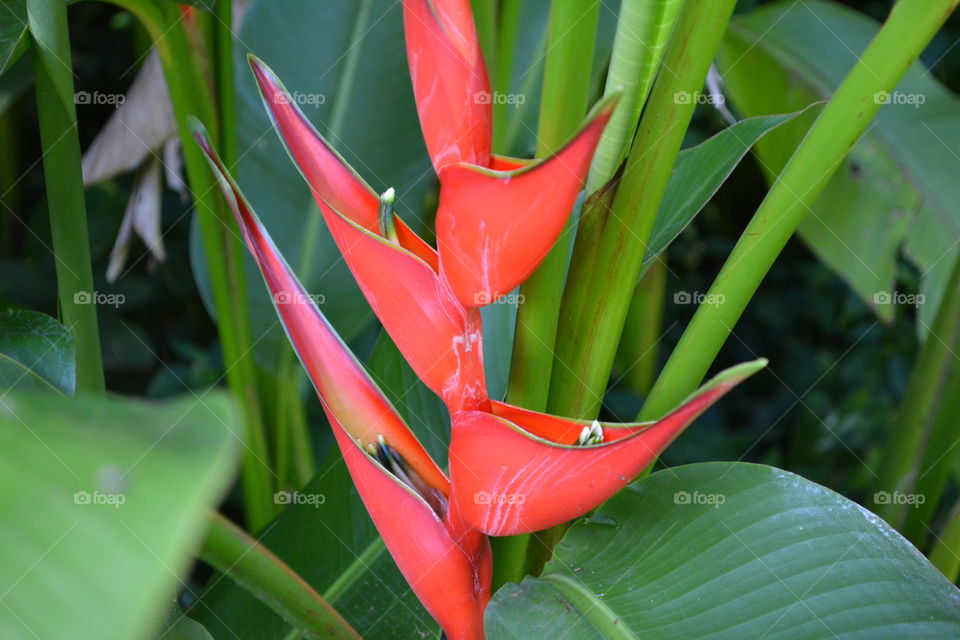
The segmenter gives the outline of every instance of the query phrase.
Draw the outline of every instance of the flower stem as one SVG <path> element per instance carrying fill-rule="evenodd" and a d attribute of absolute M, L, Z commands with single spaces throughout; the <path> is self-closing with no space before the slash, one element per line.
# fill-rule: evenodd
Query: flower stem
<path fill-rule="evenodd" d="M 36 92 L 44 174 L 58 287 L 58 299 L 63 321 L 73 336 L 76 355 L 76 391 L 103 395 L 105 388 L 100 347 L 81 167 L 81 154 L 77 126 L 66 4 L 61 0 L 27 0 L 28 21 L 34 39 Z"/>
<path fill-rule="evenodd" d="M 537 137 L 536 156 L 542 157 L 554 152 L 575 132 L 587 111 L 595 36 L 599 19 L 600 3 L 577 0 L 553 0 L 550 12 L 547 49 Z M 507 395 L 509 402 L 536 410 L 546 407 L 559 307 L 568 256 L 570 223 L 537 269 L 521 287 L 522 303 L 518 305 L 516 326 Z M 494 540 L 494 588 L 508 581 L 519 581 L 524 574 L 531 538 L 528 534 Z"/>
<path fill-rule="evenodd" d="M 555 151 L 576 131 L 586 112 L 589 93 L 595 36 L 601 3 L 578 0 L 555 0 L 551 5 L 548 42 L 536 150 L 537 157 L 543 157 Z M 510 402 L 535 410 L 543 410 L 547 403 L 560 297 L 562 293 L 568 255 L 570 228 L 569 224 L 542 263 L 521 287 L 522 303 L 518 306 L 516 330 L 507 397 Z"/>
<path fill-rule="evenodd" d="M 671 70 L 659 75 L 650 94 L 619 184 L 613 186 L 616 194 L 597 192 L 584 208 L 561 311 L 556 360 L 564 366 L 556 366 L 551 382 L 549 410 L 563 415 L 588 418 L 597 416 L 646 250 L 646 244 L 697 101 L 693 97 L 702 88 L 712 59 L 736 2 L 732 0 L 685 3 L 663 59 L 663 68 Z"/>
<path fill-rule="evenodd" d="M 960 500 L 951 511 L 947 519 L 947 523 L 943 529 L 929 556 L 931 563 L 945 575 L 950 581 L 955 583 L 960 573 Z"/>
<path fill-rule="evenodd" d="M 702 379 L 766 273 L 849 150 L 863 133 L 880 105 L 874 94 L 883 91 L 891 91 L 957 5 L 958 0 L 930 0 L 926 2 L 899 0 L 887 20 L 833 96 L 782 171 L 750 222 L 713 283 L 708 300 L 724 300 L 723 304 L 701 304 L 659 377 L 640 415 L 642 420 L 659 417 L 694 389 Z"/>
<path fill-rule="evenodd" d="M 181 139 L 186 172 L 193 197 L 210 277 L 227 381 L 238 402 L 244 409 L 246 433 L 246 453 L 242 468 L 243 489 L 248 528 L 256 531 L 274 516 L 272 471 L 267 463 L 269 459 L 252 355 L 253 342 L 251 337 L 243 269 L 241 236 L 221 197 L 201 151 L 194 143 L 186 125 L 187 115 L 194 115 L 209 123 L 219 123 L 211 92 L 198 65 L 196 52 L 190 45 L 183 17 L 175 3 L 158 4 L 142 0 L 111 0 L 116 4 L 131 11 L 146 27 L 159 53 Z"/>
<path fill-rule="evenodd" d="M 338 640 L 357 640 L 361 637 L 339 613 L 307 583 L 280 559 L 241 529 L 216 512 L 211 518 L 208 533 L 200 553 L 200 558 L 260 599 L 295 628 L 301 631 L 308 637 Z"/>
<path fill-rule="evenodd" d="M 916 360 L 888 442 L 884 445 L 877 487 L 878 491 L 910 493 L 917 490 L 917 483 L 923 480 L 925 486 L 930 485 L 929 471 L 934 461 L 944 457 L 949 465 L 951 458 L 941 455 L 950 449 L 949 439 L 955 434 L 956 414 L 948 415 L 956 408 L 954 399 L 947 394 L 956 393 L 960 378 L 955 355 L 960 339 L 960 256 L 954 265 L 926 340 Z M 933 509 L 937 505 L 933 495 L 924 495 L 925 505 L 889 504 L 877 505 L 877 512 L 895 527 L 904 532 L 909 512 L 931 503 L 928 508 Z M 926 535 L 926 530 L 915 523 L 910 528 L 910 537 L 915 540 Z M 910 514 L 910 519 L 916 520 L 915 514 Z M 931 492 L 935 487 L 927 486 Z"/>

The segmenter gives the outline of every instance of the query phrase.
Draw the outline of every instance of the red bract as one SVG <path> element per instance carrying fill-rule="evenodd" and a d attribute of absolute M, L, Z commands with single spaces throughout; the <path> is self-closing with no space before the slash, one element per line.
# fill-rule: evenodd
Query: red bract
<path fill-rule="evenodd" d="M 451 639 L 468 640 L 482 639 L 483 611 L 490 596 L 491 557 L 486 537 L 463 526 L 458 514 L 449 508 L 450 488 L 449 481 L 323 316 L 282 257 L 210 145 L 201 124 L 193 122 L 194 135 L 204 151 L 269 288 L 281 320 L 316 389 L 350 473 L 364 503 L 394 560 L 421 601 Z"/>
<path fill-rule="evenodd" d="M 408 55 L 421 125 L 441 185 L 437 222 L 438 250 L 434 250 L 392 212 L 392 190 L 379 197 L 318 134 L 272 72 L 258 58 L 249 58 L 265 105 L 284 144 L 307 181 L 337 245 L 369 304 L 417 375 L 442 398 L 451 414 L 450 481 L 436 465 L 321 315 L 285 263 L 202 136 L 198 136 L 273 295 L 279 315 L 318 392 L 359 493 L 404 576 L 452 640 L 483 638 L 482 613 L 489 596 L 491 561 L 487 535 L 509 535 L 542 529 L 579 517 L 625 486 L 699 415 L 734 386 L 765 364 L 762 360 L 725 371 L 668 416 L 656 423 L 612 425 L 551 416 L 488 399 L 483 367 L 480 307 L 491 303 L 520 284 L 538 266 L 561 233 L 571 213 L 596 146 L 615 105 L 616 96 L 597 105 L 581 130 L 553 156 L 536 162 L 492 156 L 489 85 L 467 0 L 404 0 L 404 18 Z"/>
<path fill-rule="evenodd" d="M 492 414 L 477 411 L 454 413 L 449 457 L 452 489 L 458 500 L 463 517 L 469 524 L 490 535 L 514 535 L 548 528 L 583 515 L 620 490 L 645 468 L 698 416 L 737 384 L 764 366 L 766 361 L 757 361 L 726 370 L 709 382 L 678 408 L 657 423 L 604 424 L 558 418 L 497 403 Z M 592 429 L 599 443 L 577 444 L 585 430 Z"/>

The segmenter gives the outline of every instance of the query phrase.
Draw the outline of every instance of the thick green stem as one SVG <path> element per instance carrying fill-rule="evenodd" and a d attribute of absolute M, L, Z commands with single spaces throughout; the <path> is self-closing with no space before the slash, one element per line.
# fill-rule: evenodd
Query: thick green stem
<path fill-rule="evenodd" d="M 931 563 L 945 575 L 950 581 L 955 583 L 960 573 L 960 501 L 953 508 L 948 518 L 947 523 L 938 537 L 936 543 L 929 556 Z"/>
<path fill-rule="evenodd" d="M 337 640 L 357 639 L 362 638 L 341 615 L 308 584 L 282 561 L 255 539 L 219 514 L 213 514 L 207 536 L 199 557 L 261 600 L 307 637 Z"/>
<path fill-rule="evenodd" d="M 219 122 L 213 99 L 196 60 L 197 52 L 190 46 L 185 23 L 176 5 L 167 2 L 163 7 L 144 0 L 112 0 L 116 4 L 129 10 L 141 20 L 154 42 L 162 62 L 181 141 L 187 177 L 193 196 L 210 277 L 227 381 L 244 410 L 246 433 L 246 455 L 241 469 L 248 527 L 252 530 L 259 529 L 273 517 L 276 507 L 273 501 L 273 484 L 252 356 L 252 346 L 242 260 L 243 252 L 241 236 L 221 197 L 205 159 L 191 137 L 186 125 L 187 115 L 193 115 L 210 124 Z"/>
<path fill-rule="evenodd" d="M 549 409 L 553 412 L 576 417 L 594 417 L 598 412 L 653 225 L 696 103 L 692 97 L 702 88 L 713 57 L 735 4 L 735 0 L 717 0 L 710 2 L 688 2 L 684 6 L 665 54 L 663 66 L 671 72 L 658 75 L 646 106 L 632 148 L 610 206 L 605 206 L 609 196 L 597 192 L 597 199 L 582 216 L 561 311 L 554 376 L 551 381 Z"/>
<path fill-rule="evenodd" d="M 619 348 L 618 361 L 623 372 L 622 377 L 629 389 L 643 397 L 648 393 L 653 383 L 659 354 L 658 344 L 662 334 L 662 324 L 666 278 L 666 266 L 662 258 L 654 261 L 637 285 L 632 298 L 625 323 L 625 327 Z"/>
<path fill-rule="evenodd" d="M 576 130 L 586 113 L 592 65 L 592 57 L 600 7 L 600 3 L 577 0 L 554 0 L 551 6 L 548 43 L 539 120 L 536 155 L 542 157 L 556 151 Z M 515 338 L 507 396 L 512 403 L 536 410 L 543 410 L 547 403 L 559 304 L 567 264 L 569 224 L 539 267 L 521 287 L 522 302 L 518 307 Z"/>
<path fill-rule="evenodd" d="M 234 77 L 234 54 L 232 24 L 233 14 L 233 3 L 224 1 L 216 3 L 215 12 L 214 34 L 217 93 L 217 102 L 220 128 L 219 145 L 221 157 L 228 168 L 233 168 L 237 158 L 237 140 Z"/>
<path fill-rule="evenodd" d="M 893 90 L 903 75 L 956 6 L 959 0 L 900 0 L 893 8 L 888 19 L 836 92 L 782 171 L 722 268 L 710 290 L 709 301 L 723 300 L 723 304 L 701 304 L 657 381 L 640 415 L 642 419 L 658 418 L 696 388 L 772 264 L 845 156 L 865 130 L 881 104 L 874 97 L 879 92 Z"/>
<path fill-rule="evenodd" d="M 943 482 L 933 482 L 945 469 L 937 463 L 949 452 L 950 440 L 956 438 L 956 414 L 948 414 L 956 408 L 956 397 L 950 398 L 950 393 L 959 394 L 960 374 L 955 353 L 960 342 L 960 258 L 958 256 L 925 343 L 916 360 L 888 442 L 884 447 L 877 489 L 891 494 L 916 492 L 918 482 L 931 491 Z M 897 528 L 903 527 L 908 517 L 914 521 L 908 537 L 918 539 L 927 533 L 919 524 L 913 503 L 907 504 L 893 498 L 885 504 L 877 505 L 877 512 Z M 933 495 L 924 494 L 923 515 L 928 516 L 936 506 Z M 930 477 L 933 465 L 940 469 Z"/>
<path fill-rule="evenodd" d="M 587 181 L 587 193 L 592 193 L 608 182 L 627 153 L 643 106 L 660 65 L 663 53 L 684 0 L 622 0 L 605 90 L 608 94 L 619 87 L 622 91 L 622 97 L 602 136 L 593 159 Z"/>
<path fill-rule="evenodd" d="M 590 86 L 594 45 L 601 3 L 578 0 L 554 0 L 551 6 L 536 155 L 542 157 L 554 152 L 576 131 L 586 112 Z M 516 327 L 507 396 L 510 402 L 536 410 L 546 407 L 560 299 L 567 263 L 570 223 L 539 267 L 521 287 L 522 303 L 518 306 Z M 494 544 L 496 563 L 494 579 L 498 586 L 507 581 L 519 581 L 525 573 L 526 559 L 531 539 L 529 535 L 498 539 Z"/>
<path fill-rule="evenodd" d="M 36 91 L 44 174 L 57 279 L 59 305 L 64 323 L 73 335 L 76 357 L 76 392 L 102 394 L 105 390 L 96 309 L 98 295 L 94 289 L 81 169 L 81 154 L 77 128 L 71 55 L 67 22 L 67 8 L 63 0 L 27 0 L 27 10 L 30 29 L 34 38 Z"/>
<path fill-rule="evenodd" d="M 503 93 L 510 93 L 517 39 L 519 35 L 520 19 L 523 0 L 501 0 L 498 7 L 498 28 L 496 36 L 496 54 L 493 60 L 487 57 L 486 62 L 493 90 Z M 493 109 L 494 137 L 493 142 L 494 151 L 509 154 L 508 122 L 512 105 L 494 102 Z"/>

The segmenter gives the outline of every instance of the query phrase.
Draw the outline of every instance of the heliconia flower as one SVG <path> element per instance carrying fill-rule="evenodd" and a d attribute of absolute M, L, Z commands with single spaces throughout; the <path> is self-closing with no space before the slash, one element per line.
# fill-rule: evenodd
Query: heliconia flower
<path fill-rule="evenodd" d="M 666 417 L 654 423 L 611 424 L 554 417 L 501 403 L 493 403 L 491 412 L 473 411 L 454 413 L 449 459 L 452 490 L 465 522 L 489 535 L 512 535 L 545 529 L 581 516 L 597 506 L 624 487 L 645 468 L 697 417 L 736 385 L 766 365 L 766 360 L 758 360 L 727 369 L 711 380 Z"/>
<path fill-rule="evenodd" d="M 205 154 L 271 292 L 282 324 L 316 389 L 348 469 L 364 503 L 394 560 L 415 593 L 451 640 L 483 640 L 483 612 L 490 595 L 492 562 L 489 544 L 485 536 L 464 526 L 450 492 L 450 483 L 371 378 L 329 324 L 276 249 L 270 237 L 213 150 L 200 123 L 193 120 L 190 127 Z"/>

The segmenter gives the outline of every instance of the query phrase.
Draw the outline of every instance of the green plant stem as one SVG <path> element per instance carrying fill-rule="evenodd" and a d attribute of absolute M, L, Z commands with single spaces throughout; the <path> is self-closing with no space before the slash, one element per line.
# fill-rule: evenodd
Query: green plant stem
<path fill-rule="evenodd" d="M 557 150 L 576 130 L 586 113 L 595 37 L 601 3 L 578 0 L 555 0 L 551 5 L 548 43 L 537 137 L 536 157 L 544 157 Z M 516 330 L 507 396 L 510 402 L 535 410 L 546 408 L 557 323 L 557 313 L 567 264 L 569 224 L 542 263 L 521 287 L 523 302 L 518 306 Z"/>
<path fill-rule="evenodd" d="M 261 600 L 290 624 L 308 637 L 338 640 L 357 639 L 362 638 L 344 618 L 305 581 L 269 550 L 234 524 L 219 514 L 213 514 L 208 534 L 200 553 L 200 558 Z"/>
<path fill-rule="evenodd" d="M 888 442 L 884 447 L 877 487 L 878 491 L 909 493 L 914 491 L 921 475 L 930 471 L 928 466 L 947 452 L 948 442 L 942 442 L 956 436 L 956 414 L 948 415 L 940 409 L 956 410 L 957 398 L 950 398 L 949 393 L 959 394 L 960 377 L 955 354 L 960 342 L 960 254 L 958 254 L 928 336 L 916 360 Z M 876 505 L 878 513 L 898 529 L 902 529 L 913 505 L 901 504 Z M 925 535 L 926 529 L 918 530 L 919 521 L 915 520 L 910 532 L 915 537 Z M 925 500 L 934 503 L 928 506 L 935 509 L 934 496 L 924 495 Z M 938 411 L 944 415 L 937 417 Z"/>
<path fill-rule="evenodd" d="M 620 86 L 622 97 L 601 138 L 593 159 L 587 181 L 586 191 L 591 194 L 608 182 L 627 153 L 643 106 L 660 64 L 661 58 L 684 0 L 622 0 L 605 89 L 607 94 Z"/>
<path fill-rule="evenodd" d="M 246 453 L 242 467 L 243 488 L 248 528 L 258 530 L 273 517 L 276 507 L 273 501 L 273 483 L 252 355 L 253 342 L 250 333 L 246 288 L 244 284 L 242 239 L 236 224 L 227 210 L 203 156 L 186 127 L 186 116 L 193 115 L 210 124 L 219 122 L 210 90 L 205 81 L 195 52 L 190 45 L 184 21 L 176 5 L 167 2 L 162 6 L 146 0 L 111 0 L 116 4 L 131 11 L 143 23 L 154 42 L 161 60 L 181 140 L 187 178 L 192 192 L 212 288 L 217 325 L 222 345 L 226 378 L 231 390 L 244 410 L 246 433 Z"/>
<path fill-rule="evenodd" d="M 723 305 L 701 304 L 659 377 L 640 415 L 642 420 L 660 417 L 693 390 L 702 379 L 768 270 L 847 153 L 866 129 L 880 105 L 874 96 L 877 92 L 893 90 L 903 75 L 956 6 L 959 0 L 899 0 L 887 20 L 833 96 L 782 171 L 750 222 L 712 285 L 708 299 L 723 300 Z"/>
<path fill-rule="evenodd" d="M 710 2 L 687 2 L 683 8 L 664 56 L 663 66 L 671 72 L 659 75 L 653 87 L 611 206 L 595 206 L 582 216 L 561 311 L 556 353 L 557 362 L 551 382 L 549 410 L 558 414 L 588 418 L 597 415 L 619 342 L 650 234 L 686 131 L 696 105 L 691 97 L 702 88 L 711 62 L 735 4 L 735 0 L 717 0 Z"/>
<path fill-rule="evenodd" d="M 661 337 L 665 287 L 667 271 L 663 256 L 653 262 L 636 287 L 629 308 L 621 341 L 619 357 L 624 379 L 628 387 L 636 394 L 645 397 L 653 383 L 659 354 L 657 346 Z"/>
<path fill-rule="evenodd" d="M 523 0 L 500 0 L 498 14 L 498 26 L 496 38 L 496 55 L 494 60 L 486 59 L 493 90 L 505 93 L 511 92 L 511 82 Z M 505 103 L 493 103 L 493 122 L 494 126 L 493 147 L 497 153 L 510 153 L 507 125 L 511 118 L 510 110 L 512 106 Z"/>
<path fill-rule="evenodd" d="M 488 0 L 471 0 L 471 4 L 475 25 L 486 65 L 488 70 L 496 69 L 497 53 L 498 8 L 497 2 Z"/>
<path fill-rule="evenodd" d="M 237 159 L 237 140 L 234 77 L 234 54 L 232 24 L 232 2 L 217 2 L 215 9 L 214 33 L 217 95 L 217 102 L 220 128 L 219 143 L 221 157 L 228 168 L 233 169 Z"/>
<path fill-rule="evenodd" d="M 950 581 L 955 583 L 960 575 L 960 501 L 953 508 L 947 518 L 947 522 L 939 536 L 929 556 L 931 563 L 945 575 Z"/>
<path fill-rule="evenodd" d="M 105 388 L 98 328 L 81 167 L 81 154 L 77 127 L 66 4 L 61 0 L 27 0 L 28 19 L 34 39 L 36 92 L 44 174 L 58 289 L 58 299 L 63 321 L 73 336 L 76 355 L 76 389 L 78 393 L 104 394 Z"/>
<path fill-rule="evenodd" d="M 600 10 L 600 2 L 576 0 L 553 0 L 550 12 L 547 49 L 537 137 L 536 156 L 542 157 L 554 152 L 576 131 L 586 112 L 589 95 L 594 45 Z M 524 302 L 519 305 L 507 395 L 509 402 L 540 411 L 546 406 L 560 298 L 567 264 L 569 224 L 539 267 L 521 287 Z M 497 586 L 508 581 L 519 581 L 524 574 L 531 536 L 521 535 L 494 540 L 495 565 L 494 581 Z M 509 68 L 503 73 L 509 81 Z"/>

